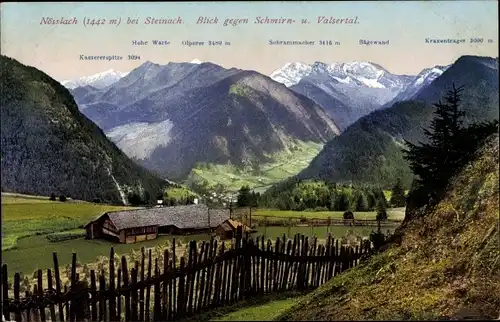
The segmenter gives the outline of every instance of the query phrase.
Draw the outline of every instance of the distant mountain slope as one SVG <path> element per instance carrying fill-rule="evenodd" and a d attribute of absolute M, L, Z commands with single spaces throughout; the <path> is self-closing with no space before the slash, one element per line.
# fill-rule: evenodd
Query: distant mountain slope
<path fill-rule="evenodd" d="M 423 88 L 430 85 L 437 77 L 441 76 L 443 72 L 451 66 L 435 66 L 431 68 L 427 68 L 420 72 L 410 84 L 393 99 L 388 103 L 385 104 L 385 107 L 389 107 L 398 102 L 410 100 L 416 96 Z"/>
<path fill-rule="evenodd" d="M 291 149 L 297 141 L 323 143 L 340 133 L 338 128 L 321 107 L 311 100 L 256 72 L 225 68 L 211 63 L 170 63 L 164 66 L 146 62 L 107 89 L 85 93 L 81 96 L 74 90 L 73 94 L 82 112 L 99 125 L 106 133 L 125 153 L 150 169 L 174 179 L 185 179 L 195 166 L 206 163 L 256 167 L 271 160 L 273 154 Z"/>
<path fill-rule="evenodd" d="M 96 125 L 79 112 L 78 108 L 68 90 L 44 73 L 32 67 L 25 66 L 14 60 L 5 56 L 0 56 L 1 117 L 2 121 L 1 134 L 1 183 L 2 191 L 42 195 L 48 195 L 52 193 L 68 195 L 75 199 L 88 200 L 98 198 L 102 200 L 120 203 L 126 201 L 126 193 L 133 190 L 144 195 L 148 193 L 152 198 L 156 197 L 156 193 L 163 190 L 167 183 L 134 163 L 110 141 Z"/>
<path fill-rule="evenodd" d="M 87 86 L 92 86 L 96 88 L 104 88 L 114 83 L 120 79 L 128 74 L 128 72 L 121 72 L 112 69 L 93 75 L 83 77 L 73 80 L 65 80 L 60 83 L 68 89 L 74 89 L 78 87 Z"/>
<path fill-rule="evenodd" d="M 417 142 L 424 139 L 421 127 L 427 127 L 433 116 L 432 114 L 435 109 L 431 104 L 437 102 L 453 84 L 465 86 L 461 108 L 467 112 L 468 122 L 497 119 L 499 111 L 498 90 L 498 61 L 488 57 L 462 56 L 440 76 L 414 96 L 415 101 L 399 102 L 388 108 L 376 111 L 360 119 L 349 127 L 339 136 L 328 142 L 311 164 L 298 175 L 300 179 L 319 178 L 330 181 L 336 181 L 380 184 L 390 186 L 397 177 L 401 177 L 408 186 L 411 180 L 411 174 L 407 164 L 402 157 L 403 138 L 413 142 Z"/>
<path fill-rule="evenodd" d="M 326 64 L 319 61 L 311 65 L 299 63 L 289 63 L 271 74 L 271 78 L 283 83 L 293 90 L 310 98 L 322 106 L 337 123 L 342 130 L 363 116 L 379 108 L 396 97 L 401 92 L 413 81 L 414 76 L 392 74 L 379 65 L 368 62 L 355 62 Z"/>

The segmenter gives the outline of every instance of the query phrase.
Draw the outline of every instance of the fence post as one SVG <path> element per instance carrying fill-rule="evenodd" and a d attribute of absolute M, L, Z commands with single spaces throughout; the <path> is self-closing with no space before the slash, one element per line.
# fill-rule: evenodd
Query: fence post
<path fill-rule="evenodd" d="M 2 318 L 6 320 L 10 320 L 9 303 L 8 293 L 9 289 L 8 277 L 7 272 L 7 264 L 3 264 L 2 267 L 2 297 L 3 301 L 2 306 L 3 307 Z"/>

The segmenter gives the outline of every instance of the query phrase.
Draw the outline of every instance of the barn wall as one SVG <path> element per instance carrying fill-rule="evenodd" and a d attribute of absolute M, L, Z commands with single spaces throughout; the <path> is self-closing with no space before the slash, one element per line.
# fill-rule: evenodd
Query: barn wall
<path fill-rule="evenodd" d="M 146 234 L 146 239 L 149 240 L 157 238 L 157 234 L 148 234 L 147 236 Z"/>
<path fill-rule="evenodd" d="M 89 225 L 86 228 L 86 238 L 89 239 L 93 239 L 92 232 L 94 223 L 93 225 L 93 223 Z"/>
<path fill-rule="evenodd" d="M 127 244 L 131 243 L 135 243 L 136 239 L 136 236 L 127 236 L 126 238 L 126 242 Z"/>
<path fill-rule="evenodd" d="M 146 239 L 146 235 L 136 235 L 135 238 L 136 238 L 135 242 L 139 242 L 147 240 Z"/>
<path fill-rule="evenodd" d="M 120 243 L 126 243 L 126 236 L 125 232 L 126 232 L 125 230 L 121 230 L 120 233 Z"/>

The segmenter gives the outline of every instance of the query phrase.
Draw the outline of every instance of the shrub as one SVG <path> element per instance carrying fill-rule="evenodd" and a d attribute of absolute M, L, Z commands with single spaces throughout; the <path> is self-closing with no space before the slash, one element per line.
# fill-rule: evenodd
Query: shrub
<path fill-rule="evenodd" d="M 343 219 L 354 219 L 354 215 L 352 211 L 348 210 L 347 212 L 346 210 L 343 214 Z"/>
<path fill-rule="evenodd" d="M 328 208 L 324 207 L 317 207 L 313 209 L 315 210 L 313 211 L 317 212 L 328 211 Z"/>
<path fill-rule="evenodd" d="M 381 232 L 372 231 L 370 234 L 370 241 L 372 242 L 375 249 L 379 249 L 385 242 L 386 236 Z"/>
<path fill-rule="evenodd" d="M 68 198 L 64 195 L 60 195 L 59 197 L 59 201 L 61 202 L 65 202 L 67 199 Z"/>
<path fill-rule="evenodd" d="M 385 211 L 381 212 L 377 212 L 376 219 L 377 220 L 387 220 L 388 218 L 387 212 Z"/>
<path fill-rule="evenodd" d="M 102 201 L 98 198 L 94 198 L 93 201 L 93 203 L 99 203 Z"/>
<path fill-rule="evenodd" d="M 60 232 L 58 233 L 50 234 L 46 236 L 49 241 L 52 242 L 58 242 L 75 239 L 85 236 L 85 232 Z"/>
<path fill-rule="evenodd" d="M 51 201 L 55 201 L 56 199 L 56 195 L 53 193 L 51 193 L 49 200 Z"/>

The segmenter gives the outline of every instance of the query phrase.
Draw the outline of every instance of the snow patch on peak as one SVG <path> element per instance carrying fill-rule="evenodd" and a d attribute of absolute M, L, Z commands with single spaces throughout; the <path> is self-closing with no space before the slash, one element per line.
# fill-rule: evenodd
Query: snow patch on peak
<path fill-rule="evenodd" d="M 94 87 L 100 89 L 104 88 L 116 82 L 130 73 L 128 72 L 123 72 L 117 71 L 113 69 L 106 70 L 106 71 L 92 75 L 83 77 L 73 80 L 65 80 L 60 83 L 68 89 L 73 89 L 77 87 L 89 85 Z"/>
<path fill-rule="evenodd" d="M 337 62 L 330 64 L 317 61 L 310 65 L 302 63 L 287 63 L 281 68 L 273 72 L 270 76 L 273 80 L 280 82 L 289 87 L 298 83 L 303 78 L 307 76 L 320 77 L 325 76 L 342 83 L 372 88 L 390 88 L 403 86 L 403 82 L 398 79 L 399 75 L 393 75 L 379 65 L 370 62 L 356 61 L 344 63 Z"/>
<path fill-rule="evenodd" d="M 311 74 L 313 67 L 307 64 L 299 62 L 290 62 L 285 64 L 282 68 L 278 69 L 271 73 L 270 78 L 289 87 L 298 83 L 302 78 Z"/>
<path fill-rule="evenodd" d="M 194 64 L 200 64 L 203 62 L 197 59 L 194 59 L 189 63 Z"/>
<path fill-rule="evenodd" d="M 440 65 L 422 70 L 406 88 L 397 95 L 393 101 L 393 102 L 410 100 L 418 94 L 420 90 L 431 84 L 434 80 L 443 74 L 451 65 L 445 66 L 438 66 Z"/>

